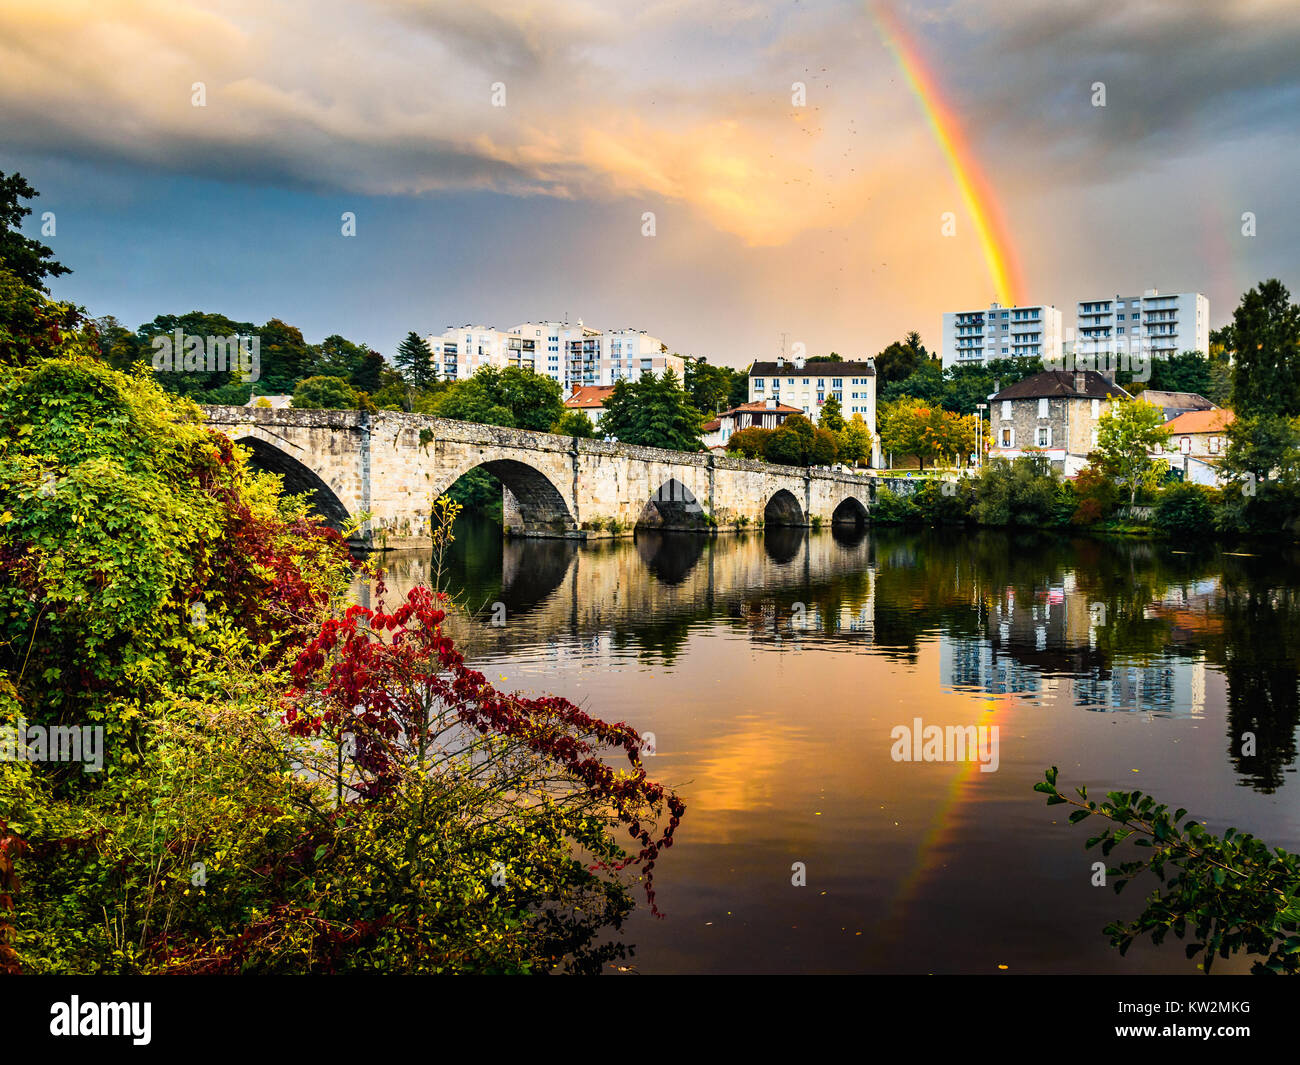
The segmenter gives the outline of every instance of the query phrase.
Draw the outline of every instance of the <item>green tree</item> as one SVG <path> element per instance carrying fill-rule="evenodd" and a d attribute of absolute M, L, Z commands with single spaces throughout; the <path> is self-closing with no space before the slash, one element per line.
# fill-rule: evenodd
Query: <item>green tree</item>
<path fill-rule="evenodd" d="M 767 461 L 787 466 L 800 466 L 804 464 L 805 448 L 803 437 L 792 427 L 783 426 L 772 431 L 765 443 L 764 456 Z"/>
<path fill-rule="evenodd" d="M 833 392 L 828 394 L 821 406 L 818 421 L 819 427 L 838 433 L 843 431 L 846 423 L 844 418 L 841 403 Z"/>
<path fill-rule="evenodd" d="M 1300 414 L 1300 307 L 1291 301 L 1289 292 L 1280 280 L 1271 279 L 1246 292 L 1234 313 L 1232 331 L 1235 359 L 1232 382 L 1232 406 L 1238 417 L 1266 414 L 1294 417 Z"/>
<path fill-rule="evenodd" d="M 855 413 L 840 433 L 838 440 L 841 460 L 854 465 L 870 460 L 872 453 L 872 435 L 861 413 Z"/>
<path fill-rule="evenodd" d="M 1135 502 L 1139 489 L 1150 490 L 1154 488 L 1168 463 L 1151 457 L 1162 450 L 1170 434 L 1164 428 L 1164 417 L 1161 409 L 1140 399 L 1118 399 L 1112 400 L 1110 408 L 1099 421 L 1097 450 L 1103 461 L 1115 471 L 1118 484 L 1129 491 L 1130 505 Z"/>
<path fill-rule="evenodd" d="M 277 318 L 273 318 L 259 328 L 261 371 L 257 389 L 264 394 L 290 394 L 299 381 L 312 375 L 313 353 L 299 329 Z"/>
<path fill-rule="evenodd" d="M 45 278 L 67 274 L 72 270 L 53 260 L 53 250 L 37 240 L 24 236 L 19 229 L 24 218 L 32 213 L 32 209 L 21 202 L 40 195 L 18 172 L 8 175 L 0 171 L 0 267 L 10 272 L 24 285 L 43 291 L 49 291 L 44 284 Z"/>
<path fill-rule="evenodd" d="M 602 431 L 622 442 L 685 451 L 702 450 L 701 429 L 704 417 L 691 403 L 673 371 L 669 368 L 661 377 L 651 373 L 644 374 L 635 382 L 624 380 L 618 382 L 606 403 L 601 425 Z"/>
<path fill-rule="evenodd" d="M 773 431 L 757 426 L 751 426 L 733 432 L 727 442 L 727 451 L 749 459 L 762 459 L 766 457 L 766 444 Z"/>
<path fill-rule="evenodd" d="M 543 432 L 549 431 L 565 412 L 560 385 L 551 378 L 521 367 L 483 367 L 467 380 L 454 382 L 436 401 L 435 409 L 439 416 L 485 424 L 491 424 Z"/>
<path fill-rule="evenodd" d="M 839 457 L 839 445 L 835 433 L 825 428 L 817 428 L 807 451 L 806 460 L 808 465 L 819 466 L 830 466 L 835 464 Z"/>
<path fill-rule="evenodd" d="M 683 384 L 693 406 L 699 411 L 713 413 L 726 409 L 731 392 L 733 372 L 729 368 L 711 365 L 703 358 L 686 360 Z"/>
<path fill-rule="evenodd" d="M 902 342 L 897 341 L 892 343 L 876 355 L 874 362 L 877 374 L 877 381 L 882 386 L 889 383 L 900 382 L 909 377 L 924 365 L 932 361 L 918 334 L 914 331 L 908 333 Z"/>
<path fill-rule="evenodd" d="M 596 435 L 596 427 L 585 410 L 566 410 L 552 426 L 549 431 L 554 434 L 575 437 L 583 439 L 593 439 Z"/>
<path fill-rule="evenodd" d="M 405 379 L 416 387 L 425 387 L 431 383 L 434 377 L 432 355 L 428 344 L 414 331 L 410 331 L 398 347 L 393 361 Z"/>
<path fill-rule="evenodd" d="M 357 409 L 359 398 L 357 391 L 345 381 L 335 376 L 322 375 L 307 378 L 297 384 L 292 395 L 293 407 L 300 409 Z"/>

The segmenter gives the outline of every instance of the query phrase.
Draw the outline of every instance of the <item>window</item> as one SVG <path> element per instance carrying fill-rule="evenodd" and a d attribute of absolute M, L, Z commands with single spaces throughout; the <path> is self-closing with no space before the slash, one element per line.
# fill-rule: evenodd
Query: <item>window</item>
<path fill-rule="evenodd" d="M 1002 420 L 1010 420 L 1012 415 L 1011 412 L 1012 405 L 1010 400 L 1002 400 Z"/>
<path fill-rule="evenodd" d="M 1125 335 L 1125 326 L 1120 326 L 1116 328 L 1119 335 Z"/>
<path fill-rule="evenodd" d="M 1179 449 L 1182 454 L 1191 454 L 1191 439 L 1187 435 L 1180 438 Z"/>
<path fill-rule="evenodd" d="M 1209 437 L 1209 450 L 1211 454 L 1215 454 L 1219 453 L 1220 447 L 1220 438 L 1216 436 Z"/>
<path fill-rule="evenodd" d="M 808 378 L 804 378 L 803 381 L 803 385 L 807 387 L 810 383 L 810 379 Z"/>
<path fill-rule="evenodd" d="M 755 391 L 765 391 L 765 382 L 763 378 L 757 378 L 754 383 Z"/>
<path fill-rule="evenodd" d="M 1096 421 L 1100 416 L 1100 400 L 1095 398 L 1091 400 L 1091 418 Z"/>
<path fill-rule="evenodd" d="M 1037 445 L 1040 447 L 1051 447 L 1051 427 L 1039 427 L 1037 430 Z"/>
<path fill-rule="evenodd" d="M 1038 399 L 1038 419 L 1045 419 L 1049 417 L 1049 401 L 1047 397 L 1043 397 Z"/>
<path fill-rule="evenodd" d="M 788 383 L 791 387 L 792 386 L 796 383 L 794 378 L 790 378 L 788 379 Z"/>
<path fill-rule="evenodd" d="M 838 389 L 842 388 L 842 378 L 832 378 L 831 385 L 832 389 Z"/>
<path fill-rule="evenodd" d="M 1006 428 L 1001 430 L 1001 445 L 1005 448 L 1010 448 L 1014 446 L 1014 429 Z"/>

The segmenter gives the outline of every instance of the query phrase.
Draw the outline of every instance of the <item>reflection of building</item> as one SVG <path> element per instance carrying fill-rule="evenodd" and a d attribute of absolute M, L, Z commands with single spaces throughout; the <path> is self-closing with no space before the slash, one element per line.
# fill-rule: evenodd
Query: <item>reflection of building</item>
<path fill-rule="evenodd" d="M 941 676 L 954 688 L 974 689 L 991 694 L 1020 694 L 1037 693 L 1041 686 L 1041 677 L 1035 669 L 1021 664 L 1011 655 L 999 652 L 988 639 L 977 637 L 953 637 L 941 632 L 939 639 L 940 665 Z"/>
<path fill-rule="evenodd" d="M 952 687 L 996 695 L 1017 694 L 1043 697 L 1038 700 L 1100 711 L 1150 712 L 1168 716 L 1201 717 L 1205 700 L 1205 668 L 1203 655 L 1156 654 L 1148 661 L 1116 661 L 1097 649 L 1099 629 L 1105 626 L 1106 609 L 1103 603 L 1092 603 L 1078 590 L 1074 573 L 1068 573 L 1028 592 L 1007 586 L 981 603 L 983 632 L 978 636 L 939 635 L 941 679 Z M 1147 609 L 1149 616 L 1167 616 L 1176 622 L 1197 616 L 1211 590 L 1197 586 L 1173 592 Z M 1182 643 L 1175 628 L 1173 645 Z"/>

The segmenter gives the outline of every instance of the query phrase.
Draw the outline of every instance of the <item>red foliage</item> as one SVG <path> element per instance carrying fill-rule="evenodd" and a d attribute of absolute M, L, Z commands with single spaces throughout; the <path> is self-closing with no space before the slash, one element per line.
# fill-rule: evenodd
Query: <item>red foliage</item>
<path fill-rule="evenodd" d="M 13 861 L 27 850 L 27 844 L 22 838 L 11 832 L 6 821 L 0 818 L 0 975 L 15 975 L 21 972 L 21 967 L 14 949 L 10 941 L 13 931 L 13 925 L 5 914 L 14 908 L 12 893 L 18 889 L 19 884 Z"/>
<path fill-rule="evenodd" d="M 647 778 L 640 754 L 644 742 L 631 725 L 606 723 L 556 695 L 534 698 L 499 692 L 482 674 L 469 668 L 452 640 L 441 631 L 445 615 L 433 591 L 417 586 L 393 613 L 353 605 L 340 620 L 327 620 L 317 637 L 304 648 L 292 670 L 297 687 L 289 693 L 285 720 L 296 735 L 327 734 L 337 742 L 347 733 L 356 736 L 356 763 L 367 779 L 360 792 L 363 800 L 383 800 L 398 784 L 398 770 L 385 743 L 401 736 L 416 737 L 429 728 L 428 707 L 439 703 L 456 721 L 483 734 L 491 733 L 524 743 L 531 751 L 556 766 L 588 794 L 609 804 L 640 850 L 614 868 L 640 863 L 648 902 L 657 916 L 652 870 L 662 849 L 669 846 L 686 807 L 678 797 Z M 640 823 L 641 813 L 664 804 L 671 817 L 659 838 Z M 602 748 L 623 749 L 633 772 L 623 777 L 598 756 Z M 307 693 L 307 686 L 328 667 L 323 689 Z"/>

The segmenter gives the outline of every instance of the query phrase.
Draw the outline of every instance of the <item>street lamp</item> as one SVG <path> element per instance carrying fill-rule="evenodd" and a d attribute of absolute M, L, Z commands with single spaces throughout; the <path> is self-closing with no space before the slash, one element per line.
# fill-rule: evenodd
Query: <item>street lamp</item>
<path fill-rule="evenodd" d="M 977 464 L 976 462 L 977 469 L 982 467 L 983 455 L 982 425 L 983 423 L 983 411 L 989 406 L 985 403 L 977 403 Z"/>

